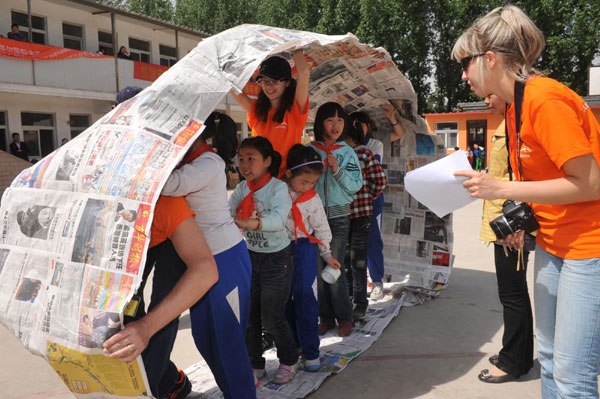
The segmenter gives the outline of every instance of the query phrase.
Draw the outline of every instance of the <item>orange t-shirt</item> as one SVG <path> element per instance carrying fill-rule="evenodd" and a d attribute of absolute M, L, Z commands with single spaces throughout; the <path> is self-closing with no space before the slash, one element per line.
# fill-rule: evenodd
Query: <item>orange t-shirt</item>
<path fill-rule="evenodd" d="M 280 153 L 283 161 L 281 166 L 283 166 L 290 148 L 296 144 L 301 143 L 302 133 L 305 127 L 308 115 L 309 105 L 309 101 L 307 100 L 304 113 L 300 113 L 296 98 L 290 110 L 285 112 L 282 123 L 275 122 L 272 118 L 276 111 L 275 107 L 270 109 L 268 115 L 266 122 L 259 121 L 256 116 L 256 100 L 252 101 L 251 110 L 247 115 L 248 125 L 252 130 L 252 136 L 261 136 L 267 138 L 271 143 L 276 151 Z"/>
<path fill-rule="evenodd" d="M 174 232 L 181 223 L 190 216 L 195 217 L 195 213 L 191 210 L 183 197 L 176 197 L 160 196 L 156 204 L 154 212 L 154 216 L 151 228 L 151 238 L 149 246 L 151 248 L 171 238 Z"/>
<path fill-rule="evenodd" d="M 522 109 L 519 153 L 523 172 L 523 180 L 534 181 L 549 180 L 566 177 L 563 166 L 570 159 L 592 153 L 596 161 L 600 166 L 600 126 L 585 101 L 570 89 L 554 80 L 544 77 L 536 77 L 529 80 L 525 87 Z M 584 259 L 600 257 L 600 200 L 563 205 L 531 204 L 540 228 L 537 237 L 537 244 L 553 255 L 567 259 Z M 509 131 L 510 159 L 513 172 L 518 177 L 518 167 L 516 149 L 515 109 L 513 103 L 509 108 L 507 116 Z"/>

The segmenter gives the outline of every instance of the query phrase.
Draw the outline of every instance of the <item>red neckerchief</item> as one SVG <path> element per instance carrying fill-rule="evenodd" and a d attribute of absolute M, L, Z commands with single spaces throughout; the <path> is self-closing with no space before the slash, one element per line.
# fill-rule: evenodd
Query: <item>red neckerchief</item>
<path fill-rule="evenodd" d="M 254 192 L 260 189 L 266 185 L 270 181 L 271 177 L 270 173 L 266 173 L 257 183 L 252 183 L 251 181 L 247 181 L 247 184 L 250 190 L 250 192 L 240 203 L 236 209 L 237 218 L 244 220 L 249 219 L 252 215 L 255 209 L 255 205 L 253 196 Z"/>
<path fill-rule="evenodd" d="M 176 168 L 180 168 L 184 165 L 191 162 L 202 155 L 203 153 L 208 152 L 216 152 L 213 147 L 208 144 L 205 143 L 200 146 L 195 150 L 192 152 L 187 154 L 180 163 Z"/>
<path fill-rule="evenodd" d="M 315 141 L 310 142 L 312 143 L 310 144 L 317 148 L 318 148 L 327 153 L 327 155 L 333 155 L 332 151 L 345 147 L 342 145 L 336 145 L 336 144 L 329 146 L 328 147 Z M 324 163 L 328 165 L 327 158 L 326 160 L 325 158 Z"/>
<path fill-rule="evenodd" d="M 294 226 L 294 231 L 295 241 L 297 244 L 297 229 L 300 229 L 302 233 L 304 233 L 311 243 L 317 243 L 321 245 L 326 248 L 326 245 L 316 238 L 308 233 L 305 225 L 303 219 L 301 212 L 297 204 L 309 201 L 311 199 L 317 194 L 314 188 L 301 194 L 297 199 L 293 201 L 292 206 L 291 212 L 295 227 Z"/>

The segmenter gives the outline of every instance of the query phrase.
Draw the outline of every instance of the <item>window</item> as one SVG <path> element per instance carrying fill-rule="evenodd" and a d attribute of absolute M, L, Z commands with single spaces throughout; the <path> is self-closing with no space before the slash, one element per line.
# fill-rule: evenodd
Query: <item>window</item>
<path fill-rule="evenodd" d="M 160 65 L 167 66 L 173 66 L 177 61 L 177 49 L 173 47 L 165 46 L 167 45 L 159 45 L 160 59 Z"/>
<path fill-rule="evenodd" d="M 448 149 L 452 149 L 458 146 L 458 122 L 443 122 L 441 123 L 435 123 L 435 133 L 441 137 L 444 144 Z"/>
<path fill-rule="evenodd" d="M 87 129 L 90 125 L 90 115 L 84 115 L 70 114 L 69 118 L 69 122 L 71 133 L 71 137 L 72 139 Z"/>
<path fill-rule="evenodd" d="M 99 46 L 100 48 L 104 48 L 106 52 L 106 55 L 114 55 L 114 51 L 113 38 L 112 33 L 108 32 L 100 31 L 98 31 L 98 38 Z"/>
<path fill-rule="evenodd" d="M 479 144 L 477 145 L 486 147 L 487 133 L 487 120 L 467 120 L 467 145 L 472 148 L 474 144 Z"/>
<path fill-rule="evenodd" d="M 23 139 L 29 147 L 31 156 L 45 156 L 51 153 L 54 149 L 54 117 L 52 114 L 32 113 L 23 112 L 21 115 L 21 122 L 23 130 Z"/>
<path fill-rule="evenodd" d="M 8 144 L 9 142 L 7 138 L 7 125 L 6 114 L 4 111 L 0 111 L 0 150 L 2 150 L 6 152 L 9 152 Z"/>
<path fill-rule="evenodd" d="M 32 42 L 39 44 L 46 44 L 46 21 L 45 17 L 37 16 L 32 14 L 32 27 L 31 31 L 32 37 Z M 15 11 L 11 11 L 11 17 L 12 21 L 11 24 L 15 24 L 19 25 L 19 29 L 23 34 L 28 41 L 30 31 L 28 21 L 28 17 L 26 13 L 19 12 Z"/>
<path fill-rule="evenodd" d="M 76 25 L 65 23 L 62 24 L 63 34 L 63 39 L 64 47 L 77 50 L 84 50 L 84 31 L 83 26 Z"/>
<path fill-rule="evenodd" d="M 151 62 L 150 51 L 151 45 L 150 47 L 150 42 L 137 39 L 133 38 L 129 38 L 129 49 L 132 59 L 138 61 L 149 63 Z"/>

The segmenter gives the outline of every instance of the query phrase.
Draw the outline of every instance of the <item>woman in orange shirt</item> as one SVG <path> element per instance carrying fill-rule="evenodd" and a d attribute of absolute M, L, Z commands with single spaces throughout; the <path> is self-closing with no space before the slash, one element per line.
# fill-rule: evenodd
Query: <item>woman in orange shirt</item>
<path fill-rule="evenodd" d="M 252 130 L 252 136 L 262 136 L 268 138 L 275 150 L 281 154 L 283 160 L 285 160 L 289 149 L 295 144 L 301 143 L 302 134 L 306 123 L 309 107 L 308 95 L 310 72 L 309 67 L 302 50 L 297 50 L 292 53 L 298 76 L 298 80 L 292 79 L 292 70 L 287 60 L 278 56 L 272 56 L 261 63 L 259 73 L 255 81 L 262 87 L 257 100 L 252 100 L 244 93 L 237 94 L 233 90 L 229 92 L 238 103 L 247 113 L 248 124 Z M 285 165 L 282 164 L 280 171 L 285 171 Z"/>
<path fill-rule="evenodd" d="M 460 37 L 454 46 L 453 55 L 463 66 L 462 79 L 468 82 L 473 92 L 482 98 L 494 93 L 508 104 L 506 116 L 510 162 L 516 181 L 499 181 L 486 174 L 472 171 L 459 171 L 454 175 L 467 177 L 463 184 L 473 197 L 487 199 L 506 198 L 530 203 L 539 225 L 535 258 L 535 304 L 536 334 L 541 372 L 542 398 L 598 398 L 597 375 L 599 371 L 600 347 L 600 126 L 585 101 L 565 86 L 538 73 L 532 66 L 545 46 L 543 34 L 521 10 L 513 5 L 497 8 L 479 20 Z M 505 246 L 520 249 L 523 244 L 523 230 L 506 237 Z M 497 371 L 482 378 L 488 382 L 503 382 L 507 375 Z"/>

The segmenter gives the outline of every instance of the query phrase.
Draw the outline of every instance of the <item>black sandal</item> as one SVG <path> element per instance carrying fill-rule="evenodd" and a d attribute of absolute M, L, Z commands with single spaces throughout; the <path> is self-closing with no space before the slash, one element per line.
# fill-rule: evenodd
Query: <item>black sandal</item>
<path fill-rule="evenodd" d="M 478 379 L 483 382 L 490 383 L 502 383 L 516 380 L 519 377 L 516 377 L 510 374 L 507 374 L 503 376 L 492 376 L 487 368 L 481 371 L 482 372 L 478 375 Z"/>
<path fill-rule="evenodd" d="M 489 363 L 497 367 L 499 359 L 499 355 L 497 354 L 495 354 L 488 358 Z"/>

